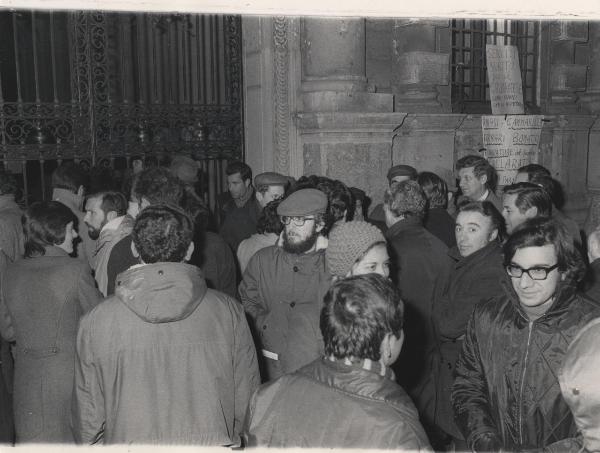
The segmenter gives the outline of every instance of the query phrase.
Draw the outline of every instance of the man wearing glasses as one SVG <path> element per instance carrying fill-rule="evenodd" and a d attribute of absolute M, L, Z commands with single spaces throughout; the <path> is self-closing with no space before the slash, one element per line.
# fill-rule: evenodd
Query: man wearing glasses
<path fill-rule="evenodd" d="M 239 290 L 243 306 L 252 319 L 261 360 L 263 381 L 268 381 L 295 370 L 319 357 L 323 352 L 323 343 L 319 327 L 319 318 L 323 297 L 329 286 L 330 276 L 325 263 L 324 249 L 320 249 L 318 240 L 325 223 L 325 215 L 327 207 L 327 195 L 316 189 L 309 188 L 295 191 L 280 203 L 277 210 L 283 224 L 282 243 L 259 250 L 250 260 L 245 270 Z"/>
<path fill-rule="evenodd" d="M 477 305 L 470 319 L 461 354 L 457 363 L 452 398 L 456 422 L 472 451 L 519 451 L 544 448 L 558 441 L 576 436 L 577 429 L 570 411 L 561 394 L 557 374 L 571 340 L 588 321 L 600 315 L 600 304 L 578 294 L 576 288 L 585 274 L 585 265 L 569 234 L 562 225 L 549 218 L 535 218 L 517 227 L 504 246 L 504 264 L 507 276 L 503 284 L 506 293 Z"/>

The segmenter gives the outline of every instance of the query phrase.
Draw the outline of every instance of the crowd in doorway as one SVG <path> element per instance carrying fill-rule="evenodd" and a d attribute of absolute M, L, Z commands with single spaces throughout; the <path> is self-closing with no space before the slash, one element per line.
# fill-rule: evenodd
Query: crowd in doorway
<path fill-rule="evenodd" d="M 471 154 L 456 161 L 457 190 L 436 174 L 400 164 L 389 168 L 383 202 L 371 208 L 371 194 L 321 175 L 294 177 L 273 172 L 254 175 L 250 166 L 237 160 L 226 165 L 227 191 L 219 195 L 212 211 L 197 188 L 199 166 L 190 156 L 178 155 L 166 166 L 148 165 L 136 159 L 122 184 L 103 186 L 76 162 L 61 162 L 52 175 L 52 201 L 36 201 L 23 210 L 15 196 L 19 191 L 11 174 L 0 172 L 0 443 L 219 445 L 233 447 L 381 448 L 414 451 L 600 451 L 600 347 L 600 227 L 586 234 L 561 209 L 561 184 L 542 165 L 530 164 L 518 169 L 514 183 L 499 189 L 496 169 L 483 157 Z"/>

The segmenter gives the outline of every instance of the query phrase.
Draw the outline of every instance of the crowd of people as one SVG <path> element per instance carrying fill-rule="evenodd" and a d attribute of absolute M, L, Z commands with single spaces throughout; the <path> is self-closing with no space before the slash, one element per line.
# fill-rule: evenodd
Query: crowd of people
<path fill-rule="evenodd" d="M 586 236 L 562 210 L 560 185 L 542 165 L 530 164 L 519 169 L 514 183 L 497 191 L 497 170 L 482 156 L 468 155 L 456 161 L 457 192 L 436 174 L 400 164 L 390 168 L 383 202 L 370 209 L 371 198 L 362 190 L 317 174 L 295 178 L 269 171 L 253 177 L 250 166 L 237 160 L 226 165 L 228 191 L 219 196 L 213 213 L 198 190 L 198 163 L 186 156 L 175 156 L 167 167 L 135 162 L 122 186 L 90 190 L 90 175 L 76 162 L 61 162 L 52 175 L 52 201 L 33 202 L 24 211 L 17 202 L 18 187 L 10 174 L 0 171 L 0 441 L 4 443 L 155 444 L 221 445 L 235 447 L 313 447 L 378 448 L 417 451 L 599 451 L 600 391 L 595 383 L 599 375 L 600 261 L 600 226 Z"/>

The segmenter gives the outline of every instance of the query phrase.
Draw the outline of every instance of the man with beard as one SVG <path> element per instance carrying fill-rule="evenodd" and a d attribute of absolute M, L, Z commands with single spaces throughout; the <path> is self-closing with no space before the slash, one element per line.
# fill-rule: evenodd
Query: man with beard
<path fill-rule="evenodd" d="M 133 218 L 127 215 L 128 204 L 124 195 L 119 192 L 109 191 L 96 193 L 88 198 L 85 205 L 85 215 L 83 221 L 87 225 L 89 237 L 97 242 L 91 261 L 98 287 L 106 298 L 108 285 L 108 275 L 107 268 L 110 255 L 113 248 L 119 241 L 131 232 L 133 225 Z"/>
<path fill-rule="evenodd" d="M 326 268 L 324 251 L 320 246 L 321 232 L 325 224 L 325 215 L 327 208 L 327 196 L 317 189 L 308 188 L 296 191 L 279 204 L 277 211 L 284 226 L 282 246 L 276 245 L 259 250 L 249 261 L 239 288 L 244 309 L 252 319 L 261 356 L 263 360 L 263 381 L 271 380 L 302 367 L 323 354 L 323 343 L 319 327 L 319 318 L 323 297 L 329 287 L 330 275 Z"/>

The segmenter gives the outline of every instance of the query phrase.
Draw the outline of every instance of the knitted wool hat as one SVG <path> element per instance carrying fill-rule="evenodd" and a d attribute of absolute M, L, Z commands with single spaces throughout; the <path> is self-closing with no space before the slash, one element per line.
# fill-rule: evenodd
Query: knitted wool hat
<path fill-rule="evenodd" d="M 374 243 L 381 242 L 385 242 L 385 238 L 379 229 L 373 225 L 363 221 L 351 221 L 338 225 L 330 232 L 326 254 L 327 263 L 331 274 L 342 278 L 346 276 L 358 258 L 366 252 Z"/>

